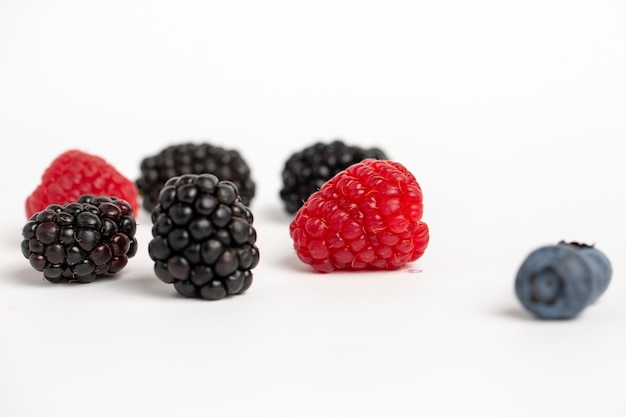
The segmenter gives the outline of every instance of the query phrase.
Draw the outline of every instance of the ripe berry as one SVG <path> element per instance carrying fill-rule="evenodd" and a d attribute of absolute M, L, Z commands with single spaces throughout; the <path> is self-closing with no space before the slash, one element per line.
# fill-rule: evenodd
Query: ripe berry
<path fill-rule="evenodd" d="M 400 163 L 387 160 L 366 159 L 345 169 L 326 182 L 319 191 L 313 193 L 296 214 L 290 225 L 290 232 L 296 253 L 300 260 L 320 272 L 330 272 L 336 270 L 390 269 L 397 269 L 417 259 L 425 252 L 429 239 L 429 230 L 426 223 L 421 220 L 423 212 L 422 191 L 414 176 Z"/>
<path fill-rule="evenodd" d="M 259 252 L 256 246 L 256 231 L 253 226 L 253 214 L 241 200 L 237 187 L 230 181 L 222 181 L 212 174 L 186 174 L 168 179 L 160 193 L 158 201 L 151 214 L 153 239 L 149 243 L 149 255 L 154 262 L 155 275 L 166 283 L 171 283 L 180 294 L 187 297 L 197 297 L 212 300 L 220 299 L 228 295 L 241 294 L 251 286 L 253 277 L 252 270 L 259 263 Z"/>
<path fill-rule="evenodd" d="M 378 159 L 388 159 L 385 153 L 380 148 L 364 148 L 348 145 L 339 139 L 328 143 L 318 142 L 292 154 L 285 162 L 282 173 L 282 188 L 279 193 L 281 199 L 284 203 L 286 211 L 293 214 L 297 211 L 313 192 L 317 191 L 326 181 L 336 174 L 353 164 L 369 158 Z"/>
<path fill-rule="evenodd" d="M 135 215 L 139 207 L 137 196 L 137 191 L 133 182 L 124 176 L 114 167 L 102 158 L 73 148 L 57 156 L 45 170 L 41 178 L 41 182 L 27 199 L 25 205 L 27 218 L 53 204 L 64 204 L 76 201 L 79 196 L 86 194 L 99 195 L 113 197 L 127 201 L 132 207 Z"/>
<path fill-rule="evenodd" d="M 136 254 L 137 242 L 135 237 L 136 227 L 132 207 L 128 202 L 114 197 L 82 195 L 75 202 L 62 205 L 54 204 L 39 212 L 35 213 L 23 227 L 21 247 L 24 257 L 29 259 L 32 268 L 43 272 L 44 278 L 53 283 L 66 282 L 90 282 L 106 274 L 113 274 L 123 269 L 130 258 Z"/>
<path fill-rule="evenodd" d="M 515 281 L 515 291 L 519 300 L 525 308 L 537 317 L 543 319 L 569 319 L 575 317 L 585 308 L 597 300 L 607 289 L 611 279 L 612 269 L 610 262 L 607 257 L 593 246 L 577 243 L 568 243 L 562 241 L 557 244 L 541 247 L 530 253 L 519 268 Z"/>
<path fill-rule="evenodd" d="M 145 209 L 150 212 L 158 202 L 159 193 L 166 181 L 172 177 L 187 174 L 197 174 L 210 173 L 216 176 L 221 180 L 229 180 L 238 188 L 242 203 L 249 206 L 255 194 L 256 185 L 251 176 L 250 168 L 239 152 L 235 150 L 222 148 L 208 143 L 183 143 L 168 146 L 156 154 L 143 159 L 140 166 L 141 174 L 136 181 L 136 185 L 143 199 L 142 204 Z"/>

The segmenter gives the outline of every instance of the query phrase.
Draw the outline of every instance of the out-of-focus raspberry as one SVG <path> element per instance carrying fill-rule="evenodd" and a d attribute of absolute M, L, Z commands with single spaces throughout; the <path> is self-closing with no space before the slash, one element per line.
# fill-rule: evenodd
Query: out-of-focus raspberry
<path fill-rule="evenodd" d="M 134 217 L 139 212 L 138 195 L 134 182 L 124 176 L 114 167 L 101 157 L 75 149 L 71 149 L 57 156 L 45 170 L 41 178 L 41 182 L 26 200 L 25 206 L 27 218 L 44 209 L 51 204 L 64 204 L 74 202 L 82 195 L 89 194 L 114 197 L 124 200 L 131 204 Z"/>

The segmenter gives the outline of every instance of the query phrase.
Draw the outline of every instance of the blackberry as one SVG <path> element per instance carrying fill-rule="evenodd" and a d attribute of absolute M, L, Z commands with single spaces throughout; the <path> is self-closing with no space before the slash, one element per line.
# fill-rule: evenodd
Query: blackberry
<path fill-rule="evenodd" d="M 382 160 L 389 159 L 384 151 L 376 147 L 367 149 L 358 146 L 348 145 L 341 140 L 335 140 L 329 143 L 318 142 L 292 154 L 285 163 L 282 173 L 282 188 L 279 193 L 281 199 L 284 203 L 286 211 L 291 214 L 296 213 L 311 194 L 320 189 L 325 182 L 341 171 L 354 164 L 368 158 Z"/>
<path fill-rule="evenodd" d="M 63 205 L 57 204 L 50 204 L 43 210 L 33 214 L 23 227 L 21 247 L 24 257 L 29 259 L 31 266 L 38 271 L 42 271 L 45 279 L 53 283 L 68 282 L 90 282 L 106 274 L 113 274 L 122 270 L 137 251 L 136 228 L 132 207 L 127 201 L 114 197 L 97 196 L 86 194 L 78 197 L 77 201 Z"/>
<path fill-rule="evenodd" d="M 253 279 L 252 269 L 259 263 L 259 251 L 255 245 L 257 236 L 253 224 L 253 214 L 243 202 L 236 186 L 230 181 L 220 180 L 214 174 L 187 174 L 169 178 L 160 192 L 158 201 L 151 213 L 153 237 L 148 246 L 149 256 L 154 262 L 155 275 L 163 282 L 173 284 L 177 292 L 184 296 L 214 300 L 221 299 L 228 295 L 241 294 L 249 288 Z"/>
<path fill-rule="evenodd" d="M 139 193 L 143 198 L 142 205 L 149 213 L 155 207 L 158 201 L 159 193 L 165 182 L 172 177 L 188 174 L 198 174 L 209 173 L 215 175 L 221 180 L 227 180 L 233 183 L 239 191 L 242 203 L 249 206 L 255 194 L 256 185 L 251 176 L 251 171 L 247 163 L 238 151 L 217 146 L 207 143 L 182 143 L 168 146 L 156 154 L 145 158 L 141 161 L 140 168 L 141 173 L 135 183 Z"/>

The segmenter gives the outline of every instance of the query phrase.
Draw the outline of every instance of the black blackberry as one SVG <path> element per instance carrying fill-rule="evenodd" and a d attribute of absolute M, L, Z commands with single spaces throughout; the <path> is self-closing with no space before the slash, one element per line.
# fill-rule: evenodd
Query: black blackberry
<path fill-rule="evenodd" d="M 62 205 L 54 204 L 39 212 L 33 214 L 23 228 L 21 247 L 23 255 L 27 258 L 34 269 L 43 272 L 44 278 L 53 283 L 68 282 L 90 282 L 106 274 L 113 274 L 122 270 L 137 251 L 136 224 L 132 214 L 133 208 L 127 201 L 113 197 L 82 195 L 75 202 Z"/>
<path fill-rule="evenodd" d="M 218 300 L 228 295 L 241 294 L 252 285 L 253 275 L 251 271 L 259 263 L 259 251 L 255 245 L 257 236 L 253 224 L 253 214 L 242 201 L 238 190 L 232 182 L 223 180 L 212 174 L 186 174 L 170 178 L 161 190 L 157 204 L 152 211 L 152 239 L 149 244 L 149 255 L 153 261 L 156 276 L 164 282 L 172 284 L 182 296 Z"/>
<path fill-rule="evenodd" d="M 283 202 L 288 213 L 296 213 L 312 193 L 316 191 L 327 181 L 341 171 L 356 163 L 368 158 L 372 158 L 381 160 L 388 159 L 385 153 L 380 149 L 375 147 L 369 149 L 348 145 L 340 140 L 335 140 L 329 143 L 318 142 L 292 154 L 285 163 L 282 173 L 282 188 L 279 193 L 280 197 Z"/>
<path fill-rule="evenodd" d="M 224 148 L 207 143 L 182 143 L 168 146 L 156 154 L 143 159 L 140 165 L 141 176 L 135 181 L 139 194 L 143 197 L 142 204 L 145 209 L 150 212 L 157 203 L 159 193 L 164 184 L 169 178 L 186 174 L 197 174 L 210 173 L 216 176 L 221 180 L 229 180 L 238 188 L 243 204 L 249 206 L 255 194 L 256 185 L 251 176 L 251 170 L 239 151 Z"/>

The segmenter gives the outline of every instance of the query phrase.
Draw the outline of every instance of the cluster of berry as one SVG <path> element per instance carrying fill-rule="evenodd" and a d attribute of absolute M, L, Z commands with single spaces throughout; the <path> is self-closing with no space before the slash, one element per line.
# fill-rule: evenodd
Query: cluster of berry
<path fill-rule="evenodd" d="M 23 229 L 22 251 L 31 264 L 51 282 L 89 282 L 103 275 L 119 272 L 136 252 L 135 221 L 141 196 L 143 208 L 151 214 L 153 236 L 147 248 L 157 277 L 183 295 L 214 300 L 246 291 L 252 283 L 252 270 L 260 262 L 250 205 L 255 195 L 256 187 L 249 166 L 239 152 L 205 143 L 183 143 L 166 147 L 161 152 L 140 161 L 141 176 L 135 181 L 130 181 L 100 157 L 77 150 L 64 151 L 45 171 L 41 183 L 26 201 L 27 223 Z M 424 254 L 429 242 L 429 228 L 422 219 L 423 211 L 422 189 L 413 174 L 400 163 L 392 160 L 379 148 L 366 149 L 336 140 L 329 143 L 318 142 L 291 155 L 284 164 L 280 197 L 287 212 L 294 215 L 289 230 L 296 256 L 318 272 L 327 273 L 337 270 L 394 270 L 418 259 Z M 533 253 L 523 265 L 516 279 L 516 293 L 524 306 L 540 318 L 572 318 L 607 288 L 611 273 L 609 260 L 591 246 L 561 242 L 558 246 Z"/>
<path fill-rule="evenodd" d="M 88 282 L 121 271 L 137 250 L 136 225 L 140 194 L 144 194 L 143 207 L 151 213 L 153 238 L 148 247 L 148 253 L 153 260 L 155 275 L 164 282 L 172 284 L 179 293 L 188 297 L 200 297 L 213 300 L 244 292 L 252 283 L 252 270 L 260 261 L 252 215 L 246 204 L 254 193 L 254 184 L 249 177 L 249 170 L 238 153 L 204 144 L 198 146 L 187 144 L 165 149 L 160 155 L 143 159 L 141 166 L 143 176 L 134 183 L 98 156 L 74 149 L 60 154 L 44 172 L 41 183 L 26 200 L 26 214 L 29 219 L 22 231 L 22 252 L 36 270 L 42 271 L 44 278 L 51 282 Z M 221 180 L 209 171 L 222 175 L 229 180 Z"/>

